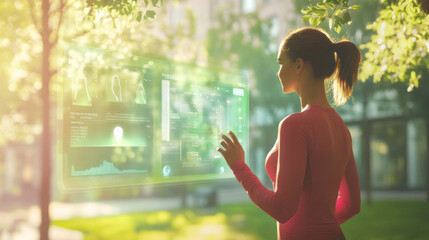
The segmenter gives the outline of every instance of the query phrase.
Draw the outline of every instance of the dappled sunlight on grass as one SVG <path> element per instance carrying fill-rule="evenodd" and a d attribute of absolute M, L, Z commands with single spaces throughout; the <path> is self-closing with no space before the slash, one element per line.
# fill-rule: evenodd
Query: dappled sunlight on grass
<path fill-rule="evenodd" d="M 172 211 L 165 211 L 142 213 L 127 214 L 116 216 L 88 219 L 78 219 L 54 221 L 55 225 L 66 228 L 77 230 L 83 232 L 86 239 L 173 239 L 177 240 L 200 239 L 242 239 L 248 240 L 271 239 L 276 236 L 275 222 L 254 205 L 246 204 L 242 205 L 231 205 L 224 208 L 214 209 L 209 213 L 201 213 L 200 209 L 187 209 Z M 265 236 L 255 233 L 254 229 L 249 224 L 253 218 L 258 219 L 260 225 L 264 226 L 268 224 L 272 227 L 264 230 L 272 232 Z M 247 216 L 246 213 L 254 216 L 256 217 Z M 265 238 L 270 235 L 271 238 Z"/>
<path fill-rule="evenodd" d="M 219 206 L 214 209 L 188 209 L 142 213 L 137 213 L 90 219 L 77 219 L 54 221 L 53 225 L 80 231 L 84 234 L 86 240 L 105 239 L 153 239 L 160 240 L 167 239 L 182 240 L 195 239 L 202 240 L 221 239 L 266 240 L 277 239 L 276 222 L 253 204 L 233 204 Z M 369 205 L 363 202 L 360 213 L 348 221 L 341 225 L 346 238 L 352 240 L 357 239 L 379 240 L 404 239 L 426 239 L 429 234 L 429 230 L 426 226 L 429 221 L 429 203 L 424 201 L 409 200 L 407 201 L 376 201 Z"/>

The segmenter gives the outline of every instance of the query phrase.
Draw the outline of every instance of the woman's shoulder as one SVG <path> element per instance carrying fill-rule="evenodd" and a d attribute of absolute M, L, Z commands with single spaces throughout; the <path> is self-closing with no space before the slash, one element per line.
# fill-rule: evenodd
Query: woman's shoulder
<path fill-rule="evenodd" d="M 312 125 L 309 119 L 308 113 L 304 112 L 297 112 L 289 115 L 280 121 L 278 130 L 279 138 L 286 137 L 292 137 L 298 141 L 298 139 L 304 139 L 311 147 L 314 141 L 312 139 L 314 134 L 312 132 Z M 305 138 L 299 138 L 303 136 Z"/>
<path fill-rule="evenodd" d="M 289 127 L 304 127 L 308 125 L 308 114 L 305 110 L 304 112 L 296 112 L 289 115 L 282 119 L 279 124 L 279 127 L 286 126 L 286 125 Z"/>

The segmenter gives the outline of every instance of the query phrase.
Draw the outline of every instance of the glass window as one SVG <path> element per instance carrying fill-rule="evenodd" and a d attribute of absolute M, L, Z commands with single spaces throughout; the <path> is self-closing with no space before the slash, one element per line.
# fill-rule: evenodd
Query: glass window
<path fill-rule="evenodd" d="M 405 187 L 406 179 L 405 181 L 406 171 L 406 124 L 402 121 L 388 121 L 384 122 L 379 122 L 372 125 L 370 141 L 370 151 L 371 183 L 372 187 L 376 189 L 388 189 L 401 188 Z"/>
<path fill-rule="evenodd" d="M 388 85 L 386 83 L 382 82 L 373 85 L 370 89 L 373 88 L 373 90 L 368 95 L 368 102 L 366 112 L 368 118 L 377 118 L 394 116 L 398 116 L 402 115 L 407 112 L 407 93 L 405 90 L 406 88 L 403 83 L 396 83 Z"/>
<path fill-rule="evenodd" d="M 425 178 L 426 166 L 427 151 L 426 147 L 427 145 L 425 119 L 415 119 L 407 122 L 407 162 L 407 182 L 408 188 L 413 189 L 424 189 L 425 185 L 426 176 Z"/>
<path fill-rule="evenodd" d="M 364 183 L 365 172 L 364 171 L 364 165 L 361 152 L 361 140 L 362 134 L 361 127 L 357 125 L 353 125 L 355 126 L 348 126 L 348 128 L 351 134 L 352 138 L 353 153 L 356 162 L 359 179 L 360 184 L 361 188 L 365 186 Z"/>
<path fill-rule="evenodd" d="M 255 0 L 242 0 L 242 11 L 245 13 L 247 13 L 255 11 L 256 7 L 256 5 Z"/>

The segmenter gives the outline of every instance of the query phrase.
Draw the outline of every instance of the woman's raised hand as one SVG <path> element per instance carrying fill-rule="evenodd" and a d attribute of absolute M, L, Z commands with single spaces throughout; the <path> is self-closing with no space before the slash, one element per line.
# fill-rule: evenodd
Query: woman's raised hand
<path fill-rule="evenodd" d="M 236 136 L 232 131 L 228 131 L 227 133 L 231 136 L 231 140 L 227 135 L 225 135 L 222 133 L 220 133 L 220 137 L 224 140 L 219 142 L 225 149 L 219 148 L 217 148 L 217 152 L 218 150 L 223 156 L 227 162 L 229 166 L 235 161 L 239 160 L 244 162 L 244 158 L 245 154 L 243 149 Z"/>

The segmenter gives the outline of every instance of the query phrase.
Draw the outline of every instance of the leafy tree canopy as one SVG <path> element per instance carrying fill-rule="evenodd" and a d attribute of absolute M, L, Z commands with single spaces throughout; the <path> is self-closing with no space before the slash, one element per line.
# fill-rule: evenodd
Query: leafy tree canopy
<path fill-rule="evenodd" d="M 363 44 L 359 47 L 365 52 L 360 75 L 360 80 L 365 81 L 372 78 L 374 82 L 384 81 L 397 82 L 408 82 L 408 92 L 419 85 L 419 80 L 424 79 L 428 75 L 429 55 L 429 35 L 427 28 L 429 25 L 429 18 L 426 0 L 413 0 L 387 1 L 381 0 L 387 7 L 380 11 L 377 19 L 366 27 L 374 32 L 369 42 Z M 348 24 L 352 21 L 349 11 L 360 9 L 359 5 L 349 6 L 349 0 L 323 0 L 314 5 L 313 4 L 302 10 L 303 16 L 303 22 L 308 22 L 313 26 L 317 26 L 325 21 L 329 21 L 329 28 L 333 27 L 336 32 L 340 32 L 343 25 Z"/>
<path fill-rule="evenodd" d="M 162 5 L 163 0 L 144 0 L 140 5 L 138 0 L 86 0 L 87 7 L 89 8 L 88 15 L 92 17 L 96 17 L 97 12 L 104 11 L 110 15 L 113 18 L 117 16 L 124 16 L 128 17 L 139 22 L 143 19 L 154 19 L 156 12 L 152 9 Z"/>
<path fill-rule="evenodd" d="M 314 5 L 310 4 L 307 8 L 300 11 L 304 14 L 302 18 L 302 22 L 309 22 L 313 26 L 317 26 L 325 20 L 329 22 L 329 29 L 335 28 L 334 29 L 338 34 L 341 30 L 341 25 L 346 24 L 352 23 L 351 22 L 350 10 L 356 10 L 360 8 L 360 5 L 355 5 L 349 6 L 349 0 L 324 0 Z"/>
<path fill-rule="evenodd" d="M 409 83 L 409 92 L 414 87 L 418 87 L 418 84 L 423 75 L 428 73 L 427 68 L 429 65 L 429 35 L 428 31 L 429 21 L 429 15 L 425 14 L 416 0 L 404 0 L 388 6 L 380 12 L 378 19 L 373 23 L 366 27 L 376 32 L 372 37 L 370 42 L 362 45 L 361 48 L 368 50 L 365 54 L 365 60 L 362 65 L 362 71 L 360 77 L 363 82 L 372 76 L 374 82 L 385 80 L 393 82 L 401 81 Z"/>

